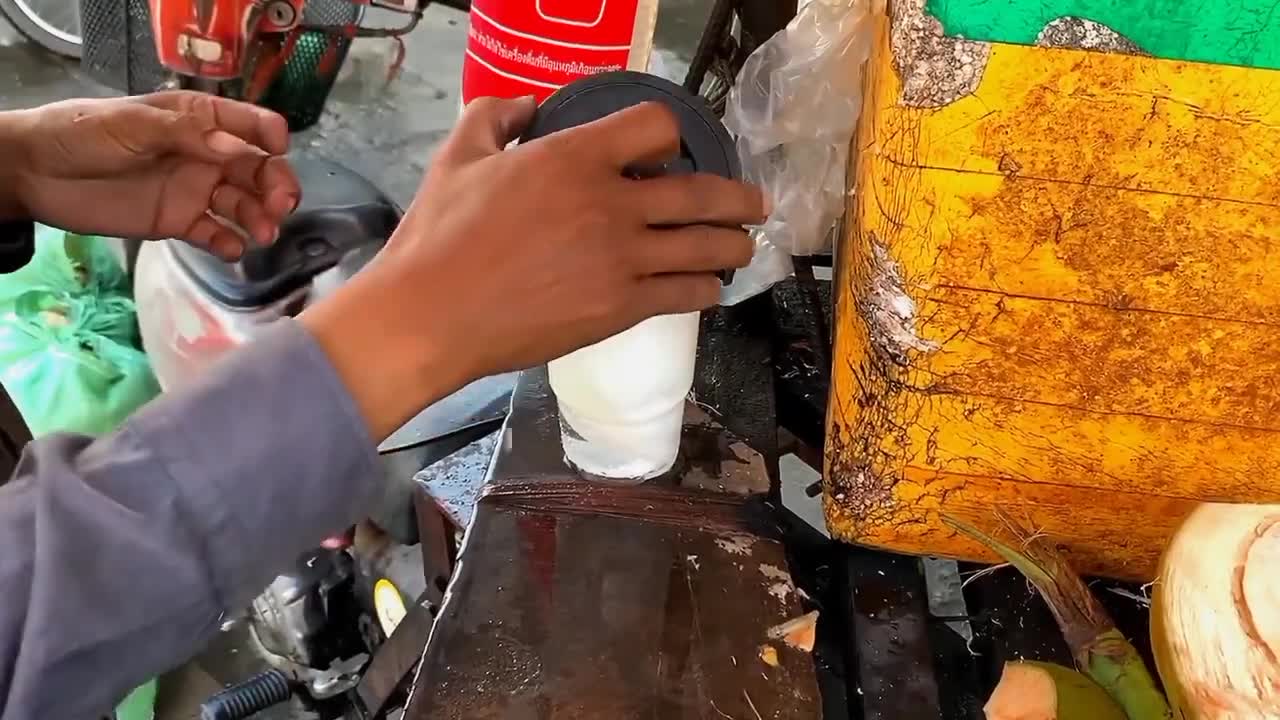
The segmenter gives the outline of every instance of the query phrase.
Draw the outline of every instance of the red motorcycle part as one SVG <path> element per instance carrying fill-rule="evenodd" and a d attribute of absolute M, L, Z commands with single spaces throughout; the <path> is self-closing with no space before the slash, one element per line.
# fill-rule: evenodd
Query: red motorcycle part
<path fill-rule="evenodd" d="M 266 0 L 262 12 L 262 16 L 257 30 L 261 33 L 282 33 L 295 29 L 301 22 L 303 15 L 303 0 Z"/>
<path fill-rule="evenodd" d="M 304 0 L 149 0 L 153 30 L 158 58 L 165 68 L 184 75 L 212 80 L 232 80 L 240 77 L 250 48 L 259 35 L 286 32 L 298 27 L 303 16 Z"/>

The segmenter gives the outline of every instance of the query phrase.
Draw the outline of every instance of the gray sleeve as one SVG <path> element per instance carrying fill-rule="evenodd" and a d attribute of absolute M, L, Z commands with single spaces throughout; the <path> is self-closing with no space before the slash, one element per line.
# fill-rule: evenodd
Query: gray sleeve
<path fill-rule="evenodd" d="M 157 399 L 138 412 L 117 432 L 98 439 L 72 435 L 49 436 L 30 443 L 12 480 L 0 491 L 0 719 L 92 720 L 104 715 L 132 688 L 187 659 L 207 643 L 223 614 L 237 611 L 302 551 L 358 519 L 381 490 L 375 448 L 353 402 L 320 348 L 298 324 L 287 320 L 206 375 L 197 386 Z"/>

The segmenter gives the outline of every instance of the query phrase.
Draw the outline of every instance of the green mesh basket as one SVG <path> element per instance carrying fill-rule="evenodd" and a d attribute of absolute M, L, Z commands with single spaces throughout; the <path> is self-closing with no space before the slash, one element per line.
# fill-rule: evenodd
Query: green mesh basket
<path fill-rule="evenodd" d="M 319 119 L 339 71 L 345 61 L 351 42 L 349 31 L 359 25 L 363 15 L 363 6 L 349 0 L 307 0 L 303 15 L 303 25 L 306 29 L 298 36 L 288 59 L 257 103 L 279 113 L 285 117 L 292 132 L 301 131 L 315 124 Z"/>
<path fill-rule="evenodd" d="M 287 62 L 258 102 L 263 106 L 279 113 L 285 117 L 292 132 L 303 130 L 313 125 L 319 120 L 339 70 L 345 60 L 351 42 L 349 38 L 325 31 L 309 30 L 300 35 Z"/>

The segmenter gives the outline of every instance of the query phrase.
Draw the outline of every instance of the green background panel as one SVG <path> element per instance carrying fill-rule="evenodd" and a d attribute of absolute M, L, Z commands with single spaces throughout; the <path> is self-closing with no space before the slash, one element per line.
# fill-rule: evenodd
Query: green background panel
<path fill-rule="evenodd" d="M 1043 26 L 1058 18 L 1069 16 L 1084 18 L 1103 24 L 1132 41 L 1149 54 L 1162 58 L 1266 68 L 1280 69 L 1280 3 L 1275 0 L 927 0 L 926 10 L 940 21 L 946 34 L 975 40 L 1033 45 Z"/>

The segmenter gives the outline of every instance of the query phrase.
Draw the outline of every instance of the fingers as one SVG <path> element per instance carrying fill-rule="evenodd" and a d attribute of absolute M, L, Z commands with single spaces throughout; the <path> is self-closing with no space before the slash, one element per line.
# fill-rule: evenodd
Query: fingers
<path fill-rule="evenodd" d="M 221 165 L 248 158 L 256 164 L 269 155 L 267 151 L 236 135 L 218 128 L 207 118 L 193 113 L 168 110 L 137 102 L 130 102 L 96 119 L 99 128 L 113 144 L 125 150 L 138 161 L 149 162 L 160 156 L 169 155 L 185 160 Z"/>
<path fill-rule="evenodd" d="M 209 159 L 216 157 L 212 150 L 205 144 L 202 131 L 182 121 L 182 116 L 174 112 L 137 103 L 127 103 L 114 108 L 111 112 L 88 116 L 88 121 L 100 128 L 107 138 L 139 158 L 147 158 L 160 154 L 177 150 L 194 153 L 198 158 Z"/>
<path fill-rule="evenodd" d="M 651 225 L 681 225 L 697 223 L 734 226 L 762 224 L 767 218 L 769 210 L 766 198 L 759 188 L 710 174 L 668 176 L 636 182 L 637 206 L 643 209 L 645 222 Z"/>
<path fill-rule="evenodd" d="M 300 184 L 286 159 L 282 157 L 272 157 L 259 154 L 239 156 L 223 164 L 223 175 L 227 182 L 259 198 L 268 216 L 278 222 L 295 209 L 301 197 Z"/>
<path fill-rule="evenodd" d="M 283 154 L 288 149 L 288 126 L 284 118 L 276 113 L 251 104 L 202 93 L 186 91 L 172 91 L 141 96 L 137 99 L 143 105 L 185 116 L 189 126 L 205 136 L 204 141 L 217 152 L 225 152 L 235 146 L 230 140 L 235 139 L 273 155 Z"/>
<path fill-rule="evenodd" d="M 716 304 L 720 300 L 721 286 L 719 280 L 715 275 L 702 273 L 658 275 L 644 280 L 639 288 L 640 300 L 638 305 L 648 310 L 650 315 L 678 314 L 703 310 Z"/>
<path fill-rule="evenodd" d="M 181 236 L 184 240 L 213 254 L 227 261 L 237 260 L 244 252 L 244 240 L 238 233 L 210 215 L 206 214 L 198 217 L 194 223 Z"/>
<path fill-rule="evenodd" d="M 701 310 L 720 302 L 721 280 L 713 273 L 724 269 L 745 267 L 751 262 L 754 246 L 748 234 L 743 230 L 707 225 L 652 230 L 636 246 L 641 277 L 637 281 L 638 300 L 633 307 L 643 311 L 646 316 L 683 313 Z"/>
<path fill-rule="evenodd" d="M 254 196 L 239 188 L 231 185 L 222 185 L 215 189 L 210 199 L 209 208 L 215 215 L 230 221 L 247 232 L 252 239 L 260 245 L 267 245 L 274 241 L 277 231 L 278 221 L 271 218 L 265 208 Z"/>
<path fill-rule="evenodd" d="M 532 96 L 511 100 L 492 98 L 477 98 L 467 105 L 440 154 L 440 159 L 447 163 L 463 163 L 473 161 L 499 152 L 522 134 L 531 121 L 537 108 L 536 100 Z"/>
<path fill-rule="evenodd" d="M 300 198 L 300 185 L 285 157 L 251 156 L 234 159 L 223 166 L 223 182 L 215 187 L 209 198 L 209 210 L 217 216 L 233 223 L 244 230 L 257 244 L 265 246 L 275 242 L 280 224 L 298 205 Z"/>
<path fill-rule="evenodd" d="M 113 106 L 111 111 L 88 116 L 113 144 L 126 150 L 139 161 L 147 162 L 164 155 L 222 166 L 249 158 L 248 164 L 256 167 L 262 163 L 264 157 L 281 154 L 287 150 L 288 132 L 285 120 L 274 113 L 247 104 L 197 93 L 175 92 L 135 97 Z M 281 217 L 291 209 L 292 203 L 278 199 L 280 207 L 290 206 L 281 211 Z"/>
<path fill-rule="evenodd" d="M 592 122 L 567 131 L 589 139 L 584 143 L 591 147 L 599 147 L 617 171 L 628 167 L 661 164 L 679 155 L 681 136 L 678 121 L 673 111 L 660 103 L 647 102 L 624 109 Z"/>
<path fill-rule="evenodd" d="M 221 176 L 208 196 L 208 213 L 201 213 L 184 238 L 226 259 L 237 259 L 244 250 L 244 237 L 227 225 L 234 224 L 261 246 L 275 241 L 280 223 L 297 207 L 301 196 L 300 185 L 287 160 L 279 155 L 288 150 L 287 122 L 277 114 L 252 105 L 205 94 L 177 91 L 136 97 L 132 108 L 119 113 L 121 120 L 151 154 L 170 153 L 217 167 Z"/>
<path fill-rule="evenodd" d="M 698 225 L 667 229 L 654 229 L 635 245 L 636 263 L 642 275 L 681 273 L 703 273 L 747 266 L 753 257 L 754 245 L 747 233 L 743 230 L 705 225 Z"/>

